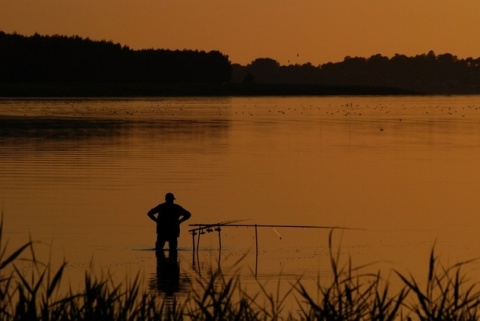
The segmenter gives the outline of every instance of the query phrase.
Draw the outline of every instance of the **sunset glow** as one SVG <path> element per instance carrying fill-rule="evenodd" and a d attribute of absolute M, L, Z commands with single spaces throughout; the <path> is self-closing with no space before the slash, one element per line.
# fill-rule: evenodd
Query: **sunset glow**
<path fill-rule="evenodd" d="M 247 64 L 256 58 L 267 57 L 275 59 L 282 64 L 301 64 L 309 62 L 315 65 L 343 60 L 344 56 L 358 56 L 367 57 L 379 53 L 386 56 L 392 56 L 396 53 L 410 55 L 426 53 L 431 50 L 438 54 L 447 52 L 462 58 L 480 56 L 480 27 L 480 2 L 468 0 L 446 1 L 425 0 L 421 1 L 348 0 L 342 1 L 307 0 L 294 1 L 290 0 L 215 0 L 205 1 L 183 0 L 177 1 L 157 0 L 115 0 L 95 1 L 91 0 L 73 1 L 1 0 L 0 5 L 0 30 L 8 33 L 54 35 L 77 35 L 94 40 L 108 40 L 137 49 L 153 48 L 166 49 L 218 50 L 229 56 L 233 63 Z"/>

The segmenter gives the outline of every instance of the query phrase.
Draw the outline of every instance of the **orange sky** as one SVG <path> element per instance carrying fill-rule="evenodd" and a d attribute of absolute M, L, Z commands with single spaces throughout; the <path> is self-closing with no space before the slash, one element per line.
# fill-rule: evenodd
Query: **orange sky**
<path fill-rule="evenodd" d="M 367 57 L 379 53 L 390 57 L 397 53 L 412 55 L 426 53 L 431 50 L 438 54 L 449 52 L 461 58 L 469 57 L 480 58 L 480 1 L 472 0 L 152 0 L 0 0 L 0 30 L 8 33 L 15 32 L 25 35 L 36 33 L 43 34 L 77 35 L 95 40 L 108 40 L 126 45 L 134 49 L 153 48 L 178 49 L 218 50 L 228 55 L 233 63 L 247 64 L 259 56 L 273 58 L 284 64 L 311 62 L 316 65 L 332 61 L 341 61 L 346 56 L 358 56 Z"/>

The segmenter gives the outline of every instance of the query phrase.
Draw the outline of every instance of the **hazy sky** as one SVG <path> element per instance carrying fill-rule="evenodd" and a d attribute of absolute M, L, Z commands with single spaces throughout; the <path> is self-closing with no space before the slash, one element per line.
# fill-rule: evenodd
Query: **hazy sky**
<path fill-rule="evenodd" d="M 367 57 L 379 53 L 390 57 L 397 53 L 411 55 L 426 53 L 431 49 L 437 54 L 449 52 L 461 58 L 469 57 L 480 58 L 480 1 L 474 0 L 0 0 L 0 30 L 8 33 L 15 32 L 29 36 L 36 32 L 43 35 L 77 35 L 95 40 L 109 40 L 137 49 L 147 48 L 217 50 L 227 54 L 234 63 L 247 64 L 256 58 L 267 57 L 275 59 L 282 64 L 288 64 L 310 62 L 316 65 L 332 61 L 341 61 L 346 56 L 358 56 Z"/>

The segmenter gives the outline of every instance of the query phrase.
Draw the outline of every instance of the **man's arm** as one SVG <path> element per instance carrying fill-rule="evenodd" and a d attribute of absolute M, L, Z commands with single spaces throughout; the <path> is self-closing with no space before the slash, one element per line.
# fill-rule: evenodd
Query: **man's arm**
<path fill-rule="evenodd" d="M 157 222 L 157 218 L 155 216 L 156 213 L 158 213 L 157 207 L 153 208 L 147 213 L 147 214 L 150 219 L 156 222 Z"/>
<path fill-rule="evenodd" d="M 191 213 L 188 211 L 182 208 L 183 212 L 182 210 L 181 216 L 179 220 L 179 224 L 187 220 L 191 217 Z"/>

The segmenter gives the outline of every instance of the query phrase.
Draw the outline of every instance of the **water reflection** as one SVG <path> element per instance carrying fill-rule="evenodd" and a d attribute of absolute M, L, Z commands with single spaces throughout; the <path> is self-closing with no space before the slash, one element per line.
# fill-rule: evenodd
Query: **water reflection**
<path fill-rule="evenodd" d="M 62 115 L 0 115 L 0 174 L 3 186 L 0 186 L 0 194 L 4 199 L 18 204 L 18 198 L 25 198 L 25 193 L 17 194 L 12 191 L 24 189 L 23 181 L 27 183 L 27 188 L 39 191 L 49 188 L 60 189 L 68 193 L 69 189 L 64 185 L 73 186 L 81 185 L 85 190 L 96 189 L 109 190 L 123 188 L 133 182 L 141 183 L 157 177 L 156 181 L 165 181 L 171 175 L 178 177 L 178 167 L 183 171 L 196 166 L 215 169 L 219 166 L 210 158 L 224 153 L 228 147 L 228 135 L 230 128 L 230 123 L 227 119 L 199 111 L 184 116 L 147 113 L 141 117 L 128 118 L 123 114 L 100 115 L 84 117 L 67 113 L 68 108 L 64 107 Z M 189 177 L 193 180 L 203 173 L 195 168 Z M 45 210 L 46 216 L 50 215 L 51 210 Z M 29 195 L 32 204 L 36 201 Z M 75 191 L 74 198 L 79 195 Z"/>
<path fill-rule="evenodd" d="M 70 118 L 16 117 L 0 117 L 0 138 L 5 139 L 34 139 L 39 141 L 44 140 L 77 140 L 102 137 L 103 136 L 115 136 L 120 134 L 127 123 L 117 120 L 105 120 L 81 118 Z"/>
<path fill-rule="evenodd" d="M 188 136 L 193 139 L 211 138 L 224 136 L 229 128 L 229 122 L 224 119 L 166 119 L 157 120 L 153 119 L 135 120 L 67 117 L 38 117 L 0 116 L 0 140 L 5 141 L 20 141 L 31 140 L 39 142 L 64 140 L 77 141 L 107 137 L 124 136 L 128 137 L 135 134 L 154 136 L 161 136 L 175 140 L 183 140 Z"/>
<path fill-rule="evenodd" d="M 160 250 L 156 252 L 156 273 L 150 280 L 151 289 L 170 297 L 174 296 L 177 293 L 185 293 L 188 289 L 191 283 L 188 275 L 184 273 L 181 273 L 181 269 L 180 262 L 178 258 L 178 251 L 168 251 Z"/>

